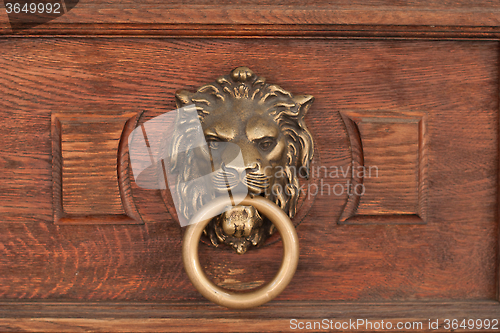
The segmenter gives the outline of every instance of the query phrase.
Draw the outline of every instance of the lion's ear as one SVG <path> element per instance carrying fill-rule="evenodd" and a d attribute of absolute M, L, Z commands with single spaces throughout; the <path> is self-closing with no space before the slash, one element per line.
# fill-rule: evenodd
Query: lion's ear
<path fill-rule="evenodd" d="M 298 95 L 293 98 L 294 102 L 298 104 L 299 105 L 298 114 L 299 119 L 304 117 L 307 113 L 311 106 L 314 101 L 314 97 L 310 95 Z"/>
<path fill-rule="evenodd" d="M 181 108 L 187 105 L 192 104 L 193 104 L 191 98 L 193 95 L 194 94 L 186 90 L 178 90 L 175 94 L 177 108 Z"/>

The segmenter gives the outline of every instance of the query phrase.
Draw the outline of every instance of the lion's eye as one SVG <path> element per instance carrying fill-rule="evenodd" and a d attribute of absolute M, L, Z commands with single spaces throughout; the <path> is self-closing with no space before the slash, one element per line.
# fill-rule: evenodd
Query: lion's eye
<path fill-rule="evenodd" d="M 272 149 L 275 145 L 276 143 L 275 139 L 271 138 L 266 138 L 262 140 L 261 140 L 258 145 L 259 145 L 259 148 L 264 151 L 268 151 Z"/>

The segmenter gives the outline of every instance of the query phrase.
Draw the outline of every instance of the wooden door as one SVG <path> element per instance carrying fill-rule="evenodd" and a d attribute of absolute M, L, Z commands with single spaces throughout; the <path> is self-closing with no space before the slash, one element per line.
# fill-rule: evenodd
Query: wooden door
<path fill-rule="evenodd" d="M 82 2 L 55 20 L 28 29 L 12 30 L 5 8 L 0 16 L 1 41 L 0 67 L 2 130 L 0 134 L 0 330 L 5 331 L 294 331 L 299 329 L 353 331 L 387 329 L 413 331 L 474 331 L 499 329 L 498 214 L 499 53 L 498 4 L 485 1 L 472 4 L 465 2 L 378 3 L 368 6 L 347 2 L 335 6 L 317 1 L 314 5 L 266 3 L 212 4 Z M 312 94 L 316 99 L 305 119 L 315 141 L 315 154 L 307 192 L 294 220 L 300 243 L 299 266 L 291 283 L 277 299 L 252 310 L 229 310 L 206 301 L 191 284 L 182 266 L 182 231 L 168 201 L 160 191 L 139 188 L 131 175 L 126 138 L 132 129 L 176 107 L 174 95 L 178 89 L 194 90 L 239 66 L 247 66 L 257 74 L 296 94 Z M 208 277 L 222 287 L 240 290 L 258 287 L 271 279 L 279 268 L 283 249 L 277 236 L 263 247 L 239 256 L 230 251 L 202 244 L 199 254 Z M 362 185 L 363 193 L 349 193 L 348 188 Z M 359 175 L 359 165 L 367 174 Z"/>

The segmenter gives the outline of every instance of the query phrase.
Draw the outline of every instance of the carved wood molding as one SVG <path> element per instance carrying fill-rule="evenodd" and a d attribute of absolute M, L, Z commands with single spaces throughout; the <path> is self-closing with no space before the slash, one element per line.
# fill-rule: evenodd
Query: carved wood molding
<path fill-rule="evenodd" d="M 96 115 L 81 113 L 52 113 L 52 160 L 54 224 L 132 224 L 143 223 L 142 219 L 136 208 L 131 191 L 129 154 L 127 140 L 129 134 L 136 126 L 142 112 L 137 113 L 105 114 Z"/>
<path fill-rule="evenodd" d="M 363 5 L 346 2 L 334 5 L 328 2 L 319 1 L 306 5 L 293 5 L 288 2 L 275 2 L 264 1 L 235 5 L 231 2 L 221 2 L 216 4 L 195 2 L 180 2 L 170 1 L 161 3 L 141 2 L 122 2 L 96 1 L 88 2 L 82 1 L 68 13 L 58 18 L 58 22 L 63 23 L 91 24 L 98 23 L 112 24 L 117 23 L 141 23 L 210 24 L 268 24 L 273 21 L 277 24 L 316 24 L 349 25 L 434 26 L 438 28 L 444 26 L 467 26 L 476 27 L 481 26 L 488 27 L 497 26 L 500 18 L 500 8 L 497 3 L 489 1 L 480 2 L 463 0 L 455 4 L 443 1 L 424 2 L 408 4 L 403 2 L 399 5 L 387 5 L 387 1 Z M 7 22 L 7 15 L 0 15 L 0 23 Z M 5 13 L 5 7 L 1 11 Z"/>
<path fill-rule="evenodd" d="M 370 111 L 340 111 L 349 136 L 352 156 L 352 190 L 339 220 L 339 224 L 369 224 L 373 223 L 394 224 L 421 224 L 427 222 L 427 145 L 426 114 L 417 112 Z M 376 175 L 372 175 L 372 166 L 376 171 Z"/>
<path fill-rule="evenodd" d="M 0 34 L 3 38 L 34 37 L 49 36 L 67 38 L 79 36 L 92 37 L 120 37 L 143 38 L 161 37 L 194 38 L 285 38 L 293 37 L 304 38 L 320 38 L 343 39 L 347 38 L 394 39 L 467 40 L 500 40 L 500 27 L 494 26 L 458 26 L 454 25 L 446 26 L 412 25 L 351 25 L 329 24 L 260 24 L 256 25 L 248 24 L 206 24 L 138 23 L 52 23 L 13 33 L 8 23 L 0 23 Z"/>
<path fill-rule="evenodd" d="M 48 302 L 0 302 L 0 326 L 6 331 L 33 331 L 56 332 L 81 330 L 84 326 L 87 330 L 98 331 L 123 331 L 132 332 L 143 331 L 182 332 L 202 331 L 205 326 L 208 333 L 216 327 L 218 332 L 233 332 L 236 326 L 242 332 L 271 331 L 297 331 L 290 328 L 292 318 L 302 321 L 320 321 L 326 318 L 335 322 L 342 322 L 365 317 L 368 313 L 374 322 L 382 319 L 394 327 L 401 321 L 422 322 L 422 331 L 428 331 L 429 320 L 439 320 L 440 326 L 434 332 L 450 332 L 443 327 L 444 319 L 462 318 L 466 313 L 468 317 L 480 320 L 498 318 L 500 305 L 494 301 L 446 302 L 382 302 L 378 303 L 332 302 L 285 302 L 275 301 L 259 308 L 242 311 L 225 309 L 221 318 L 221 308 L 207 302 L 201 303 L 173 302 L 159 303 L 112 303 L 106 302 L 100 303 L 66 302 L 62 303 Z M 185 317 L 189 312 L 189 318 Z"/>

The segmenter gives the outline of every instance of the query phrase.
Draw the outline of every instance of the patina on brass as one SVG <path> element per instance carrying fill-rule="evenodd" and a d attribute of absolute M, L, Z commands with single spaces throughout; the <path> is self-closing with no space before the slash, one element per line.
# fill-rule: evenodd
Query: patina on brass
<path fill-rule="evenodd" d="M 247 67 L 237 67 L 229 75 L 218 78 L 215 82 L 203 86 L 193 93 L 182 89 L 176 93 L 176 103 L 179 108 L 195 103 L 208 146 L 212 150 L 216 150 L 224 142 L 234 143 L 240 148 L 245 165 L 244 177 L 240 177 L 243 171 L 226 165 L 212 178 L 215 193 L 203 193 L 205 186 L 185 188 L 181 180 L 176 191 L 182 197 L 177 200 L 183 204 L 182 212 L 192 213 L 216 197 L 217 190 L 224 191 L 229 187 L 246 186 L 250 194 L 262 196 L 272 201 L 292 219 L 295 214 L 300 193 L 299 176 L 308 178 L 313 154 L 313 139 L 304 121 L 304 117 L 315 99 L 307 94 L 294 96 L 289 92 L 274 84 L 268 84 L 264 78 L 257 76 Z M 232 246 L 238 254 L 245 253 L 249 247 L 262 245 L 267 237 L 275 232 L 275 228 L 269 219 L 261 216 L 253 206 L 239 205 L 232 207 L 221 215 L 211 220 L 203 231 L 215 247 L 222 243 Z M 172 161 L 174 168 L 190 166 L 179 175 L 194 180 L 198 171 L 191 160 Z M 177 123 L 174 137 L 188 134 L 189 124 Z M 174 156 L 178 147 L 173 147 Z M 216 170 L 222 166 L 216 165 Z"/>

